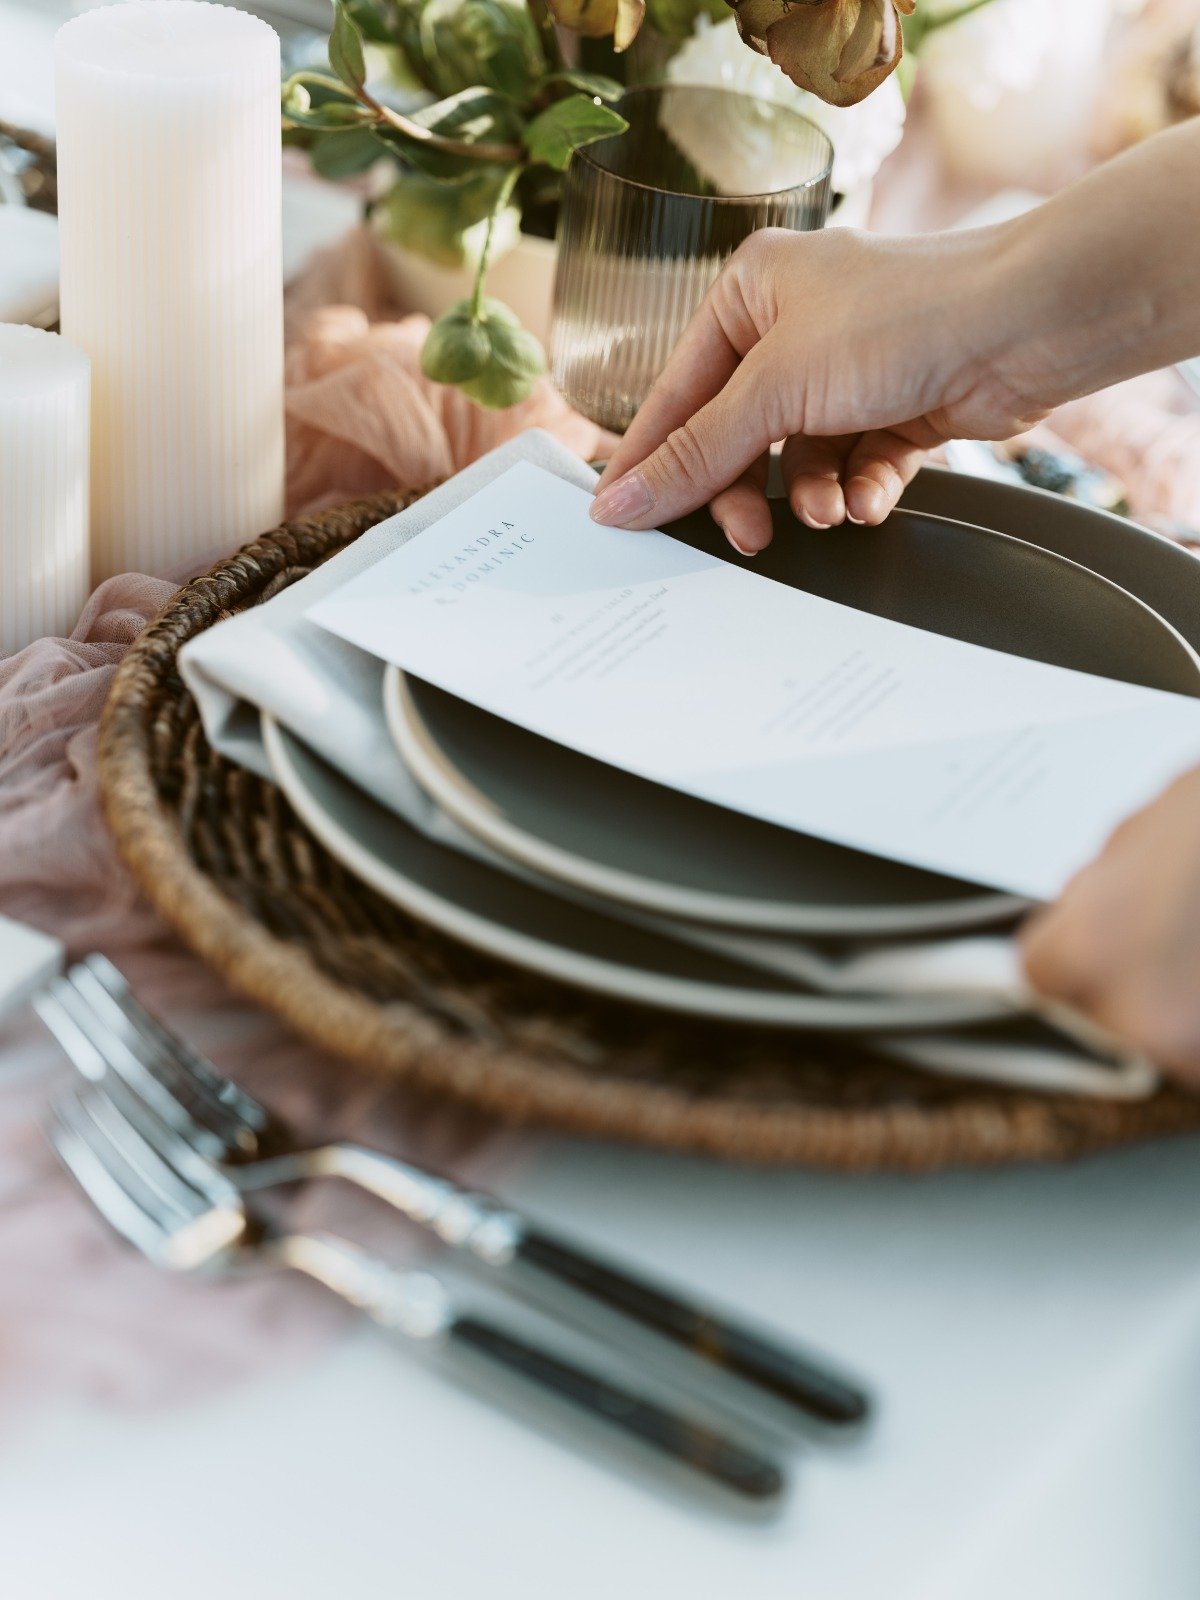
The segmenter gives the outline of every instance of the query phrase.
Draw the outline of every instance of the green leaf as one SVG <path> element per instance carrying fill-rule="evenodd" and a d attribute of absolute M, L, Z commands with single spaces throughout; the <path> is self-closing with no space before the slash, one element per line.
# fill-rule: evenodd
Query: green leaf
<path fill-rule="evenodd" d="M 727 0 L 647 0 L 646 21 L 658 33 L 671 42 L 678 44 L 691 37 L 696 27 L 698 17 L 706 17 L 713 22 L 725 19 L 730 15 Z"/>
<path fill-rule="evenodd" d="M 452 269 L 478 265 L 487 231 L 487 220 L 497 204 L 506 176 L 505 169 L 475 165 L 475 174 L 463 183 L 449 184 L 417 171 L 404 173 L 375 209 L 374 217 L 384 236 L 402 248 L 415 251 L 440 266 Z M 517 243 L 520 229 L 520 210 L 513 204 L 500 211 L 493 230 L 492 259 Z"/>
<path fill-rule="evenodd" d="M 624 86 L 617 80 L 603 74 L 570 69 L 566 69 L 548 74 L 543 81 L 549 86 L 566 86 L 590 97 L 608 101 L 618 101 L 624 92 Z M 727 0 L 716 0 L 720 5 L 725 6 Z"/>
<path fill-rule="evenodd" d="M 347 5 L 346 0 L 334 0 L 334 20 L 329 42 L 329 59 L 332 69 L 343 82 L 354 91 L 362 89 L 366 82 L 366 68 L 363 37 Z"/>
<path fill-rule="evenodd" d="M 510 100 L 500 93 L 480 87 L 470 87 L 412 114 L 413 120 L 440 134 L 476 141 L 503 143 L 519 142 L 521 127 L 520 115 Z"/>
<path fill-rule="evenodd" d="M 522 106 L 530 100 L 547 68 L 539 36 L 524 0 L 418 0 L 409 0 L 406 10 L 411 17 L 413 6 L 419 4 L 419 38 L 426 71 L 437 93 L 448 96 L 465 88 L 482 87 L 500 91 Z M 406 48 L 412 51 L 406 34 Z"/>
<path fill-rule="evenodd" d="M 309 146 L 312 166 L 319 175 L 331 181 L 340 181 L 365 172 L 385 156 L 387 152 L 370 128 L 355 129 L 318 133 Z"/>
<path fill-rule="evenodd" d="M 336 132 L 361 128 L 372 120 L 371 113 L 341 91 L 335 96 L 318 88 L 314 92 L 306 82 L 295 79 L 284 85 L 281 111 L 286 121 L 297 127 L 323 132 Z"/>
<path fill-rule="evenodd" d="M 470 299 L 459 302 L 433 324 L 422 351 L 421 364 L 423 372 L 434 381 L 455 384 L 467 396 L 487 408 L 504 409 L 526 399 L 546 369 L 546 358 L 538 341 L 521 326 L 512 311 L 501 302 L 486 297 L 474 315 Z"/>
<path fill-rule="evenodd" d="M 481 88 L 471 88 L 412 114 L 410 120 L 439 134 L 472 144 L 521 146 L 521 118 L 515 107 L 503 95 Z M 470 154 L 449 153 L 432 147 L 393 126 L 380 129 L 380 134 L 405 162 L 431 176 L 452 182 L 465 182 L 478 173 L 480 161 Z"/>
<path fill-rule="evenodd" d="M 546 64 L 541 41 L 525 0 L 471 0 L 471 4 L 459 4 L 455 13 L 462 42 L 476 63 L 477 80 L 509 95 L 519 102 L 528 101 L 545 72 Z"/>
<path fill-rule="evenodd" d="M 383 7 L 375 0 L 344 0 L 346 10 L 358 28 L 364 40 L 373 44 L 388 45 L 394 41 L 385 17 Z"/>
<path fill-rule="evenodd" d="M 617 112 L 584 94 L 576 94 L 552 104 L 525 128 L 524 141 L 532 159 L 565 171 L 573 150 L 625 131 L 629 124 Z"/>

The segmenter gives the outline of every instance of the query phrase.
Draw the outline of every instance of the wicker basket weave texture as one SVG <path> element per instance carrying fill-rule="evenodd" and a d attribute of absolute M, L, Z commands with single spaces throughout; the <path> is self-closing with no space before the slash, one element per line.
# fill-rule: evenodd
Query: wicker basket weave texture
<path fill-rule="evenodd" d="M 935 1077 L 886 1063 L 854 1044 L 682 1021 L 643 1008 L 606 1002 L 482 956 L 414 921 L 353 878 L 307 832 L 276 788 L 213 753 L 176 668 L 178 650 L 197 633 L 293 583 L 364 530 L 417 498 L 391 493 L 276 529 L 184 587 L 131 647 L 115 677 L 100 735 L 102 805 L 122 856 L 156 908 L 196 952 L 231 983 L 308 1038 L 343 1057 L 472 1103 L 499 1118 L 748 1161 L 810 1164 L 840 1170 L 932 1170 L 942 1166 L 1067 1158 L 1141 1138 L 1200 1128 L 1200 1099 L 1169 1088 L 1137 1104 L 1031 1094 Z"/>

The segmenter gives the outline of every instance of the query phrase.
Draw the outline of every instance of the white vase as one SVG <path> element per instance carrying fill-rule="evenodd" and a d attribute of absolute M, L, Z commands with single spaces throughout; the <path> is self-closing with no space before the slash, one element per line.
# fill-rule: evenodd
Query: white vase
<path fill-rule="evenodd" d="M 492 265 L 488 275 L 488 294 L 508 305 L 530 331 L 548 348 L 552 313 L 553 289 L 557 252 L 553 241 L 523 234 L 515 247 Z M 469 269 L 449 269 L 435 265 L 423 256 L 381 238 L 381 254 L 391 296 L 400 308 L 435 318 L 472 292 L 473 275 Z M 826 226 L 865 227 L 870 209 L 871 186 L 866 184 L 850 195 L 837 197 Z"/>

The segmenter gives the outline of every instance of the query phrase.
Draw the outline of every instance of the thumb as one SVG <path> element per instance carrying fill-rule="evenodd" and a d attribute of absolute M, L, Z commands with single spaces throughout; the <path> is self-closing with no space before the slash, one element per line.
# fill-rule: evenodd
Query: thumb
<path fill-rule="evenodd" d="M 602 524 L 632 529 L 646 529 L 678 517 L 707 503 L 736 480 L 780 437 L 792 430 L 782 422 L 784 399 L 769 336 L 753 347 L 736 369 L 724 388 L 642 461 L 606 487 L 592 503 L 591 517 Z"/>

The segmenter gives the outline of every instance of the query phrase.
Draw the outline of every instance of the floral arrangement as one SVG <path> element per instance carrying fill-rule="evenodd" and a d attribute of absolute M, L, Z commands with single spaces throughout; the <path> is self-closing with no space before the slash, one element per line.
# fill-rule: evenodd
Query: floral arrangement
<path fill-rule="evenodd" d="M 474 268 L 474 291 L 435 321 L 422 352 L 422 369 L 434 381 L 456 385 L 484 406 L 507 407 L 526 397 L 546 366 L 544 351 L 508 308 L 485 293 L 488 262 L 517 239 L 523 214 L 554 201 L 556 182 L 576 149 L 625 131 L 618 104 L 624 85 L 616 75 L 626 50 L 647 32 L 688 63 L 676 81 L 716 81 L 764 95 L 763 71 L 790 93 L 829 107 L 853 108 L 884 83 L 904 55 L 905 26 L 916 35 L 915 0 L 335 0 L 328 73 L 304 70 L 291 76 L 282 90 L 285 139 L 307 147 L 319 172 L 337 179 L 364 172 L 387 156 L 398 174 L 375 204 L 387 231 L 443 266 Z M 762 58 L 758 78 L 726 70 L 733 29 Z M 721 62 L 711 48 L 695 50 L 697 23 L 732 22 L 706 31 L 721 36 Z M 939 16 L 952 21 L 987 1 L 967 0 Z M 897 139 L 903 108 L 895 96 L 886 123 Z"/>

